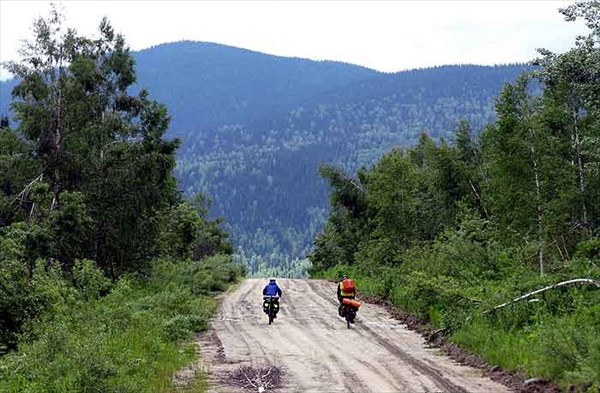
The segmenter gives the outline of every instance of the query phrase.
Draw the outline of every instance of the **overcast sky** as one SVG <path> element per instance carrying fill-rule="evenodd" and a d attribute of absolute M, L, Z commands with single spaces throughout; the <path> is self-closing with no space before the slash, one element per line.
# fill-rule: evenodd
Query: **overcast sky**
<path fill-rule="evenodd" d="M 584 31 L 583 25 L 565 22 L 556 9 L 573 3 L 569 1 L 333 1 L 218 1 L 70 1 L 62 1 L 68 25 L 87 35 L 93 34 L 102 16 L 108 17 L 116 31 L 123 33 L 132 49 L 139 50 L 158 44 L 186 39 L 221 43 L 278 55 L 344 61 L 387 72 L 444 64 L 493 64 L 528 61 L 536 55 L 535 49 L 542 46 L 560 52 L 572 46 L 576 35 Z M 31 25 L 34 18 L 48 13 L 50 1 L 0 0 L 0 61 L 16 60 L 20 41 L 31 36 Z M 0 78 L 7 78 L 7 72 L 0 70 Z"/>

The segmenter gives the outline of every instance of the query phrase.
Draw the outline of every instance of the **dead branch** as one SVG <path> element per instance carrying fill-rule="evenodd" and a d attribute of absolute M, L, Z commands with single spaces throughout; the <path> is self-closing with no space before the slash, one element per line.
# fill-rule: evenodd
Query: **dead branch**
<path fill-rule="evenodd" d="M 22 204 L 26 198 L 34 184 L 39 181 L 43 180 L 43 174 L 41 174 L 38 176 L 29 183 L 24 188 L 15 198 L 10 204 L 11 205 L 19 200 Z"/>
<path fill-rule="evenodd" d="M 54 210 L 58 205 L 58 203 L 56 195 L 54 195 L 52 201 L 50 208 L 50 210 Z"/>
<path fill-rule="evenodd" d="M 476 303 L 481 303 L 482 301 L 478 299 L 469 297 L 464 295 L 458 294 L 457 295 L 457 296 L 463 299 Z"/>
<path fill-rule="evenodd" d="M 476 188 L 470 179 L 468 179 L 469 184 L 475 196 L 477 201 L 482 208 L 484 212 L 486 219 L 489 219 L 489 215 L 487 210 L 483 204 L 481 197 L 478 192 Z"/>
<path fill-rule="evenodd" d="M 242 373 L 248 382 L 251 386 L 256 388 L 257 387 L 250 379 L 246 373 L 243 369 L 240 369 Z"/>
<path fill-rule="evenodd" d="M 35 211 L 36 203 L 34 202 L 31 207 L 29 215 L 29 219 L 31 220 L 33 216 Z"/>
<path fill-rule="evenodd" d="M 572 284 L 576 284 L 581 283 L 593 285 L 600 289 L 600 281 L 592 279 L 586 278 L 579 278 L 565 281 L 542 288 L 526 294 L 512 300 L 508 302 L 498 305 L 491 309 L 485 311 L 484 314 L 488 313 L 494 310 L 502 308 L 506 306 L 525 299 L 537 294 L 544 292 L 548 290 Z"/>
<path fill-rule="evenodd" d="M 237 369 L 233 373 L 228 373 L 223 382 L 240 387 L 245 390 L 249 390 L 261 392 L 261 393 L 269 389 L 273 389 L 281 387 L 283 382 L 283 370 L 277 366 L 271 365 L 272 366 L 261 367 L 243 366 Z"/>
<path fill-rule="evenodd" d="M 342 171 L 340 173 L 342 177 L 346 179 L 348 181 L 359 191 L 364 194 L 366 191 L 363 186 L 355 182 L 352 178 Z"/>
<path fill-rule="evenodd" d="M 566 260 L 562 251 L 558 243 L 558 241 L 556 238 L 553 242 L 558 251 L 562 261 L 564 262 Z"/>
<path fill-rule="evenodd" d="M 261 379 L 263 378 L 267 378 L 270 374 L 273 369 L 274 368 L 270 367 L 266 374 L 264 374 L 261 378 Z"/>

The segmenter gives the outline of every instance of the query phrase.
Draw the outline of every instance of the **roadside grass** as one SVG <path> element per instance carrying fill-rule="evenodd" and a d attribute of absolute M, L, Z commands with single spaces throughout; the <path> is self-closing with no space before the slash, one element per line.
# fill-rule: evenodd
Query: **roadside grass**
<path fill-rule="evenodd" d="M 226 289 L 240 277 L 241 270 L 232 264 L 229 257 L 217 255 L 198 262 L 171 262 L 163 260 L 156 261 L 150 278 L 126 277 L 111 285 L 109 294 L 100 297 L 97 292 L 90 296 L 90 288 L 97 284 L 97 280 L 87 280 L 86 286 L 65 284 L 65 280 L 56 277 L 48 283 L 56 291 L 54 304 L 40 320 L 29 325 L 17 351 L 0 357 L 0 392 L 172 392 L 171 380 L 173 373 L 192 361 L 195 356 L 195 347 L 190 341 L 191 334 L 205 329 L 217 306 L 214 295 Z M 201 391 L 203 382 L 199 379 L 194 384 Z M 102 279 L 96 270 L 91 276 Z"/>

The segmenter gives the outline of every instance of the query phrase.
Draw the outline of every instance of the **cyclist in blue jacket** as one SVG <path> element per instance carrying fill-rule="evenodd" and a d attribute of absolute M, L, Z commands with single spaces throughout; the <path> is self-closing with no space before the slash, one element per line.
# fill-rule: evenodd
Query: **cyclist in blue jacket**
<path fill-rule="evenodd" d="M 281 297 L 282 293 L 282 292 L 280 288 L 277 284 L 275 279 L 270 279 L 268 284 L 264 287 L 263 291 L 263 295 L 266 296 L 277 296 Z"/>
<path fill-rule="evenodd" d="M 279 304 L 278 297 L 281 297 L 282 293 L 280 288 L 277 284 L 275 279 L 270 279 L 268 284 L 264 287 L 263 292 L 264 299 L 263 306 L 263 311 L 268 314 L 269 304 L 270 301 L 274 301 L 275 311 L 276 314 L 279 310 Z"/>

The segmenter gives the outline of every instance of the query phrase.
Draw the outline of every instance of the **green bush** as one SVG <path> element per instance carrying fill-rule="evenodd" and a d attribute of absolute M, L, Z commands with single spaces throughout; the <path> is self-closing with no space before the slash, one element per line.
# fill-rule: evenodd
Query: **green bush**
<path fill-rule="evenodd" d="M 576 255 L 590 260 L 600 261 L 600 238 L 596 237 L 591 239 L 579 242 L 576 248 Z"/>
<path fill-rule="evenodd" d="M 90 260 L 77 260 L 73 268 L 73 279 L 75 286 L 83 296 L 85 300 L 96 299 L 102 293 L 106 292 L 110 286 L 110 281 L 98 267 L 97 267 L 95 262 Z"/>
<path fill-rule="evenodd" d="M 36 293 L 46 299 L 52 312 L 41 312 L 39 319 L 25 323 L 26 336 L 22 336 L 18 352 L 12 352 L 0 357 L 0 392 L 37 392 L 108 391 L 113 392 L 170 391 L 171 374 L 193 359 L 194 349 L 184 343 L 193 333 L 205 329 L 211 316 L 216 309 L 216 303 L 212 298 L 196 295 L 193 291 L 196 279 L 208 274 L 221 287 L 226 286 L 224 281 L 233 282 L 240 277 L 231 273 L 240 271 L 226 258 L 212 258 L 205 261 L 179 262 L 156 261 L 150 280 L 125 276 L 111 286 L 109 293 L 102 297 L 97 294 L 107 289 L 107 282 L 91 261 L 80 261 L 75 265 L 73 281 L 64 279 L 60 270 L 40 269 L 35 281 Z"/>
<path fill-rule="evenodd" d="M 165 334 L 169 339 L 174 341 L 182 339 L 188 336 L 192 331 L 192 323 L 188 316 L 178 315 L 168 320 L 163 323 Z"/>

